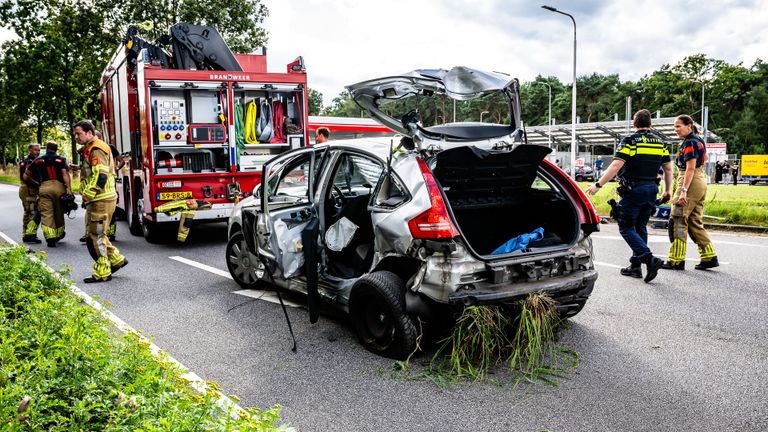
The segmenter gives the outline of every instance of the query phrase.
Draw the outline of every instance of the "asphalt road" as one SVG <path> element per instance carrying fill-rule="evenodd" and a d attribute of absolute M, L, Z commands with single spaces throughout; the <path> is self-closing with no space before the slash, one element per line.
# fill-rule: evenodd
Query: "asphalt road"
<path fill-rule="evenodd" d="M 90 273 L 91 259 L 78 241 L 83 229 L 82 213 L 67 222 L 68 237 L 56 248 L 32 247 L 47 250 L 49 265 L 69 264 L 75 284 L 88 293 L 110 303 L 111 310 L 204 379 L 218 382 L 225 393 L 237 395 L 245 406 L 268 407 L 277 403 L 284 405 L 283 418 L 302 431 L 497 431 L 501 430 L 554 431 L 675 430 L 768 431 L 768 353 L 767 288 L 768 237 L 718 233 L 712 234 L 722 266 L 714 271 L 694 271 L 696 247 L 689 243 L 689 272 L 663 272 L 650 284 L 618 275 L 629 253 L 614 225 L 605 225 L 593 237 L 600 278 L 588 305 L 561 333 L 561 345 L 580 353 L 581 363 L 560 386 L 499 387 L 491 384 L 465 384 L 442 389 L 428 382 L 397 379 L 390 372 L 393 362 L 366 352 L 357 342 L 352 328 L 340 317 L 325 315 L 313 326 L 303 308 L 288 308 L 298 343 L 298 351 L 294 354 L 281 308 L 277 304 L 234 293 L 240 289 L 227 275 L 224 261 L 225 223 L 195 226 L 186 245 L 149 245 L 143 238 L 130 236 L 124 221 L 119 224 L 117 245 L 130 262 L 109 284 L 86 285 L 79 282 Z M 0 231 L 17 240 L 21 238 L 21 208 L 15 187 L 0 184 Z M 668 243 L 664 231 L 652 231 L 651 246 L 655 253 L 666 254 Z"/>

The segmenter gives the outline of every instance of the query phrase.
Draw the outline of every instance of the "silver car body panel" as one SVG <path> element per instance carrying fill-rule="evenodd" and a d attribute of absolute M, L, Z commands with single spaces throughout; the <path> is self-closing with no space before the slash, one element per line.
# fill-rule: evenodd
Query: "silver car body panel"
<path fill-rule="evenodd" d="M 392 253 L 405 255 L 411 246 L 413 239 L 407 222 L 431 207 L 431 200 L 427 191 L 423 175 L 420 170 L 414 153 L 398 153 L 393 155 L 392 168 L 408 187 L 411 197 L 409 201 L 392 210 L 385 210 L 379 207 L 369 206 L 375 234 L 375 247 L 374 266 L 385 256 Z"/>
<path fill-rule="evenodd" d="M 408 190 L 409 198 L 392 209 L 368 205 L 374 231 L 374 259 L 370 271 L 387 258 L 409 258 L 421 263 L 417 272 L 408 282 L 408 289 L 440 303 L 455 303 L 465 299 L 482 302 L 484 297 L 488 302 L 518 297 L 528 292 L 530 287 L 570 289 L 589 283 L 596 278 L 591 254 L 590 239 L 581 234 L 575 244 L 555 252 L 548 251 L 513 257 L 485 258 L 474 256 L 459 237 L 454 242 L 457 249 L 446 256 L 440 252 L 429 251 L 415 242 L 408 227 L 408 221 L 431 207 L 431 201 L 415 152 L 395 151 L 390 160 L 392 169 Z M 386 166 L 390 152 L 398 143 L 388 138 L 336 141 L 329 145 L 316 146 L 317 150 L 329 146 L 329 163 L 335 162 L 343 151 L 368 154 L 381 161 Z M 350 291 L 357 278 L 344 279 L 321 273 L 318 287 L 320 295 L 343 309 L 347 308 Z M 255 208 L 260 212 L 260 197 L 248 197 L 235 207 L 229 220 L 230 236 L 233 224 L 243 224 L 242 211 Z M 275 279 L 275 283 L 289 290 L 306 293 L 306 282 L 303 275 L 285 280 Z M 316 202 L 321 201 L 333 173 L 332 169 L 324 168 L 317 179 L 319 183 L 314 198 Z M 536 277 L 519 283 L 510 281 L 511 276 L 519 271 L 519 264 L 538 262 L 525 268 Z M 554 268 L 550 260 L 567 262 L 567 272 L 562 274 L 552 273 Z M 500 140 L 488 139 L 473 144 L 485 148 L 493 148 Z M 260 253 L 274 257 L 274 251 L 269 250 L 269 244 L 261 244 Z M 498 280 L 490 280 L 488 274 L 489 268 Z"/>

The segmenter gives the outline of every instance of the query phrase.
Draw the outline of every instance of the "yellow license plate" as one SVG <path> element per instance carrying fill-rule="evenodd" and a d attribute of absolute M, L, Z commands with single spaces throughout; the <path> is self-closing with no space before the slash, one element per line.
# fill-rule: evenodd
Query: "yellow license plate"
<path fill-rule="evenodd" d="M 177 199 L 181 198 L 185 199 L 189 199 L 193 197 L 192 191 L 180 191 L 178 192 L 159 192 L 159 200 L 164 201 L 168 201 Z"/>

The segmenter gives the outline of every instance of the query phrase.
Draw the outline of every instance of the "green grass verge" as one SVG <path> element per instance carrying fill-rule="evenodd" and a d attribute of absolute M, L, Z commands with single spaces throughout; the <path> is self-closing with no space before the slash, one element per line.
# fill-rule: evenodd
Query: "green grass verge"
<path fill-rule="evenodd" d="M 750 186 L 742 184 L 737 186 L 709 184 L 703 214 L 723 219 L 705 218 L 705 222 L 761 226 L 768 227 L 768 188 L 761 186 Z M 590 197 L 599 214 L 603 216 L 608 216 L 610 212 L 610 207 L 607 202 L 611 198 L 620 199 L 615 191 L 618 184 L 614 181 L 605 185 L 597 194 Z M 581 187 L 585 190 L 593 183 L 580 183 Z"/>
<path fill-rule="evenodd" d="M 152 356 L 147 344 L 135 334 L 118 335 L 107 320 L 69 291 L 65 269 L 53 274 L 43 265 L 44 254 L 37 255 L 38 260 L 31 259 L 24 247 L 2 247 L 0 251 L 0 431 L 136 431 L 179 431 L 212 430 L 264 431 L 291 430 L 286 426 L 279 426 L 281 406 L 261 411 L 252 408 L 233 416 L 230 408 L 224 408 L 216 403 L 220 397 L 213 382 L 204 395 L 194 391 L 175 363 Z"/>
<path fill-rule="evenodd" d="M 4 175 L 0 175 L 0 183 L 13 184 L 17 185 L 20 184 L 19 178 L 16 176 Z"/>

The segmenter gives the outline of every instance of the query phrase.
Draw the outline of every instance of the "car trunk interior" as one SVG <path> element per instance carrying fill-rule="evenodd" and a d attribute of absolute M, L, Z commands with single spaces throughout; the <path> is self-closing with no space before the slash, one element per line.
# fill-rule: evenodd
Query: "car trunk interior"
<path fill-rule="evenodd" d="M 579 228 L 578 219 L 574 207 L 562 193 L 537 177 L 537 171 L 542 160 L 551 151 L 547 147 L 532 145 L 521 145 L 510 151 L 487 151 L 474 147 L 460 147 L 444 151 L 437 155 L 433 172 L 443 189 L 456 221 L 468 244 L 480 255 L 488 255 L 508 241 L 521 235 L 530 233 L 537 228 L 544 228 L 544 239 L 528 244 L 531 249 L 561 245 L 568 246 L 577 239 Z"/>

